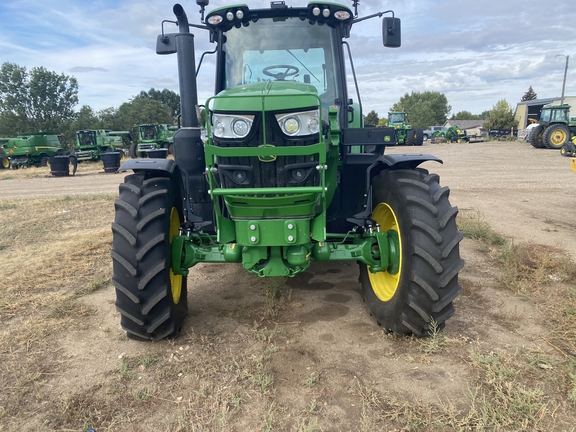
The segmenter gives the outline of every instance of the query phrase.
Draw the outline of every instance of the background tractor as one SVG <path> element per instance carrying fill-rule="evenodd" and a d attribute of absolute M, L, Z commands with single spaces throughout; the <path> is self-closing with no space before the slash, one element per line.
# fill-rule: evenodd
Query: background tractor
<path fill-rule="evenodd" d="M 146 152 L 149 150 L 161 149 L 163 148 L 167 149 L 169 154 L 173 154 L 173 137 L 179 127 L 168 124 L 143 124 L 138 126 L 138 143 L 132 143 L 130 147 L 129 154 L 131 158 L 142 157 L 146 157 Z"/>
<path fill-rule="evenodd" d="M 424 140 L 423 130 L 419 128 L 415 128 L 407 123 L 407 116 L 405 112 L 388 112 L 388 126 L 394 128 L 396 135 L 397 144 L 401 145 L 414 146 L 412 145 L 421 146 Z"/>
<path fill-rule="evenodd" d="M 363 127 L 360 94 L 348 94 L 347 75 L 355 73 L 346 41 L 354 24 L 370 18 L 380 17 L 391 10 L 357 19 L 358 0 L 351 8 L 332 2 L 311 2 L 302 7 L 289 7 L 277 0 L 268 8 L 252 9 L 243 4 L 216 8 L 203 17 L 207 0 L 196 0 L 201 7 L 203 25 L 190 24 L 182 6 L 173 6 L 179 32 L 157 36 L 157 54 L 177 54 L 181 103 L 182 126 L 174 137 L 174 159 L 129 159 L 119 169 L 132 171 L 120 186 L 112 229 L 113 282 L 121 324 L 130 338 L 150 341 L 178 335 L 187 312 L 187 274 L 197 263 L 238 263 L 244 270 L 260 277 L 293 277 L 318 261 L 357 261 L 363 298 L 378 323 L 394 333 L 427 336 L 431 325 L 442 327 L 454 312 L 453 301 L 461 291 L 457 277 L 464 264 L 458 249 L 462 238 L 455 221 L 458 210 L 449 203 L 449 188 L 440 186 L 438 176 L 419 166 L 425 162 L 442 162 L 434 156 L 422 154 L 384 154 L 385 146 L 396 144 L 394 128 Z M 203 104 L 204 114 L 198 112 L 194 35 L 190 33 L 190 26 L 207 32 L 216 46 L 214 95 Z M 383 17 L 383 46 L 400 47 L 400 18 Z"/>
<path fill-rule="evenodd" d="M 40 166 L 47 166 L 50 157 L 66 153 L 62 147 L 59 135 L 53 134 L 40 133 L 21 135 L 15 138 L 5 138 L 0 141 L 0 145 L 2 149 L 0 153 L 1 161 L 0 161 L 2 168 L 6 169 L 10 168 L 17 169 L 21 167 Z"/>
<path fill-rule="evenodd" d="M 566 144 L 570 142 L 572 136 L 576 136 L 576 121 L 570 120 L 569 114 L 570 110 L 570 105 L 565 104 L 561 105 L 547 105 L 542 108 L 539 120 L 539 125 L 532 129 L 528 138 L 532 146 L 536 148 L 541 148 L 560 149 Z"/>
<path fill-rule="evenodd" d="M 125 146 L 125 139 L 131 141 L 131 135 L 129 131 L 92 130 L 81 130 L 76 132 L 76 146 L 75 151 L 78 161 L 83 161 L 90 160 L 95 161 L 99 160 L 101 153 L 122 151 Z"/>
<path fill-rule="evenodd" d="M 447 142 L 459 142 L 457 143 L 465 142 L 469 142 L 470 139 L 465 130 L 463 130 L 459 125 L 455 125 L 448 128 L 445 132 L 445 137 Z"/>

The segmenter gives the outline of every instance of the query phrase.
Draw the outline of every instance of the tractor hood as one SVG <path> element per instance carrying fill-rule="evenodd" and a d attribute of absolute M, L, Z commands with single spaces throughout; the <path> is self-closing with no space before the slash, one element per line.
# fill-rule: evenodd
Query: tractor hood
<path fill-rule="evenodd" d="M 285 110 L 318 107 L 320 103 L 316 88 L 312 85 L 287 81 L 269 81 L 243 85 L 227 89 L 222 91 L 208 101 L 208 105 L 214 112 L 223 111 L 248 112 Z"/>

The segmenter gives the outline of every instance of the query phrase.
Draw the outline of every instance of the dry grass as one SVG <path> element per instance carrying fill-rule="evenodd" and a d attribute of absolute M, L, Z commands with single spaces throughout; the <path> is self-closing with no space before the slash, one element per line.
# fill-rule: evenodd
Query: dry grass
<path fill-rule="evenodd" d="M 12 170 L 0 169 L 0 180 L 28 179 L 31 178 L 43 178 L 51 175 L 50 172 L 50 167 L 27 167 L 16 170 Z M 78 164 L 77 170 L 75 175 L 89 175 L 98 173 L 103 171 L 103 164 L 99 161 L 83 161 Z M 72 166 L 70 166 L 70 175 L 72 175 Z"/>
<path fill-rule="evenodd" d="M 260 310 L 240 311 L 232 301 L 218 317 L 231 323 L 227 333 L 216 327 L 195 327 L 174 340 L 140 346 L 143 354 L 127 341 L 128 353 L 114 358 L 112 370 L 101 372 L 96 379 L 82 386 L 58 387 L 55 380 L 75 372 L 60 342 L 73 331 L 105 332 L 107 342 L 124 337 L 118 330 L 98 329 L 100 314 L 82 300 L 86 295 L 110 285 L 111 261 L 109 257 L 114 196 L 98 195 L 56 199 L 0 201 L 0 218 L 11 223 L 0 226 L 0 272 L 3 276 L 0 294 L 0 362 L 2 366 L 0 402 L 0 431 L 27 430 L 28 421 L 42 422 L 42 430 L 106 431 L 133 430 L 188 431 L 252 430 L 307 431 L 336 430 L 335 413 L 348 420 L 351 430 L 461 431 L 476 430 L 572 430 L 576 414 L 576 295 L 573 265 L 560 251 L 531 244 L 514 245 L 500 238 L 478 214 L 466 220 L 467 228 L 488 245 L 495 268 L 501 269 L 501 287 L 538 305 L 550 333 L 545 340 L 558 355 L 513 347 L 497 349 L 476 344 L 472 348 L 431 326 L 431 338 L 420 340 L 378 335 L 366 349 L 378 349 L 380 343 L 399 354 L 383 355 L 393 360 L 401 359 L 411 364 L 406 369 L 440 364 L 461 358 L 462 375 L 468 377 L 468 399 L 451 397 L 428 401 L 383 388 L 382 383 L 364 380 L 358 371 L 346 381 L 340 371 L 323 366 L 330 359 L 324 357 L 289 383 L 273 366 L 281 363 L 289 343 L 301 329 L 285 314 L 294 312 L 290 292 L 285 290 L 284 281 L 272 280 L 260 289 Z M 472 295 L 483 287 L 469 283 L 470 302 L 481 301 Z M 99 359 L 86 358 L 87 366 L 97 365 Z M 435 386 L 431 380 L 422 386 Z"/>

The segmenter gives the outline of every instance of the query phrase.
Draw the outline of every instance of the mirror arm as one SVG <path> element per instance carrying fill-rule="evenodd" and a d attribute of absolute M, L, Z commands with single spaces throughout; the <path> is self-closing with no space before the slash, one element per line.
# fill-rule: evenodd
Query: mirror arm
<path fill-rule="evenodd" d="M 393 18 L 394 18 L 394 11 L 392 10 L 386 10 L 388 11 L 379 12 L 375 14 L 353 20 L 352 23 L 353 24 L 366 20 L 376 17 L 380 18 L 383 15 L 387 13 L 391 13 Z"/>

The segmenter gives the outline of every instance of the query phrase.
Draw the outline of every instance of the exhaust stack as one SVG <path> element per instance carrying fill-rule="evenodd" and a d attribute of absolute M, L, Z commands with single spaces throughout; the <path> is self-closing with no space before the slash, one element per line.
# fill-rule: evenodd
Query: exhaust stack
<path fill-rule="evenodd" d="M 178 68 L 179 85 L 181 108 L 182 127 L 198 127 L 199 125 L 196 113 L 196 107 L 198 101 L 195 60 L 194 35 L 190 33 L 188 20 L 185 12 L 183 8 L 180 4 L 173 5 L 173 11 L 177 19 L 179 29 L 179 33 L 175 35 L 176 41 L 176 48 Z"/>

